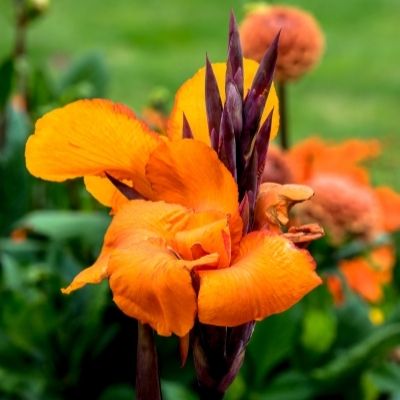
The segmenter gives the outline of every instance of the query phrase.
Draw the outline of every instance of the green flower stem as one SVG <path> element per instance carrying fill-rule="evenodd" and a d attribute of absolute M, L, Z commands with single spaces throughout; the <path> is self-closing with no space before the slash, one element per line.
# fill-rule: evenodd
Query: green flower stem
<path fill-rule="evenodd" d="M 288 127 L 287 104 L 287 93 L 286 84 L 283 82 L 277 82 L 277 89 L 279 101 L 280 121 L 280 141 L 282 149 L 286 150 L 290 148 L 289 132 Z"/>
<path fill-rule="evenodd" d="M 144 325 L 138 322 L 138 340 L 137 353 L 136 376 L 136 400 L 162 400 L 159 378 L 157 355 L 152 328 L 148 325 Z"/>

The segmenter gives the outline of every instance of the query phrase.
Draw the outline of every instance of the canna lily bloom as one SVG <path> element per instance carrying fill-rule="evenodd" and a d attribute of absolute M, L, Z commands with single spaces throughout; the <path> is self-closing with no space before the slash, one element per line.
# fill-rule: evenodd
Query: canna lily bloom
<path fill-rule="evenodd" d="M 125 314 L 151 326 L 161 335 L 177 335 L 184 338 L 194 326 L 196 318 L 203 324 L 232 327 L 285 311 L 322 281 L 315 272 L 314 261 L 308 252 L 297 247 L 279 232 L 263 229 L 252 231 L 257 224 L 254 212 L 269 138 L 275 137 L 278 127 L 278 102 L 272 83 L 272 72 L 276 57 L 276 43 L 260 64 L 237 57 L 237 28 L 231 24 L 230 53 L 227 64 L 208 64 L 178 89 L 173 110 L 168 122 L 168 136 L 159 136 L 137 118 L 127 107 L 107 100 L 81 100 L 50 112 L 38 121 L 26 147 L 27 168 L 34 176 L 53 181 L 83 177 L 88 191 L 103 204 L 110 207 L 114 215 L 98 259 L 93 265 L 83 270 L 62 292 L 69 293 L 86 285 L 108 279 L 115 303 Z"/>

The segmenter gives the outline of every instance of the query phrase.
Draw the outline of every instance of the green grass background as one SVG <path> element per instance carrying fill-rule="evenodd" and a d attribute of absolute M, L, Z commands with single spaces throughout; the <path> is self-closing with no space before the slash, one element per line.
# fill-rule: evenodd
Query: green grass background
<path fill-rule="evenodd" d="M 100 1 L 96 0 L 53 0 L 47 16 L 35 23 L 29 34 L 29 56 L 36 62 L 44 62 L 52 66 L 56 75 L 70 60 L 89 51 L 96 51 L 103 55 L 111 75 L 109 95 L 112 99 L 123 102 L 140 111 L 156 88 L 165 87 L 173 94 L 180 84 L 203 65 L 206 51 L 214 62 L 225 58 L 228 17 L 230 9 L 234 10 L 239 20 L 243 17 L 245 1 L 135 0 Z M 313 13 L 320 22 L 326 36 L 326 52 L 319 67 L 300 82 L 291 85 L 289 92 L 290 127 L 294 141 L 316 133 L 329 140 L 338 140 L 351 137 L 380 139 L 384 146 L 384 153 L 380 160 L 372 163 L 374 183 L 393 185 L 400 190 L 400 181 L 398 149 L 400 142 L 400 0 L 394 0 L 295 0 L 284 3 L 297 5 Z M 10 25 L 11 15 L 7 0 L 0 0 L 0 55 L 6 54 L 10 47 L 12 32 Z"/>

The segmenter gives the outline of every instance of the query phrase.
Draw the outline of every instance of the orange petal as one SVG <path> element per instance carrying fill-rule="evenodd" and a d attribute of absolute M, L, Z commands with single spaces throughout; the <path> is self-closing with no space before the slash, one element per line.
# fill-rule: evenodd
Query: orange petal
<path fill-rule="evenodd" d="M 192 285 L 190 270 L 193 266 L 199 266 L 210 261 L 208 257 L 191 262 L 177 259 L 174 253 L 161 243 L 142 242 L 130 247 L 129 250 L 115 251 L 109 261 L 110 286 L 113 292 L 114 300 L 120 309 L 128 315 L 137 319 L 143 323 L 148 323 L 161 335 L 167 336 L 173 333 L 181 337 L 185 336 L 193 326 L 196 312 L 196 295 Z"/>
<path fill-rule="evenodd" d="M 176 95 L 173 109 L 168 124 L 168 136 L 173 140 L 182 138 L 183 116 L 183 112 L 185 114 L 193 133 L 195 139 L 202 141 L 207 144 L 210 145 L 205 102 L 205 68 L 203 67 L 190 79 L 181 86 Z M 274 109 L 271 134 L 271 139 L 275 137 L 278 131 L 279 123 L 279 106 L 277 97 L 274 86 L 272 86 L 262 117 L 261 123 L 265 120 L 269 113 Z M 259 65 L 255 61 L 244 59 L 244 96 L 250 88 L 255 74 Z M 226 63 L 217 63 L 212 65 L 217 81 L 223 104 L 225 100 L 225 81 Z"/>
<path fill-rule="evenodd" d="M 276 183 L 262 183 L 260 187 L 255 210 L 255 228 L 269 229 L 275 232 L 279 232 L 281 225 L 286 226 L 289 221 L 289 212 L 294 204 L 310 199 L 314 195 L 314 191 L 308 186 L 296 184 L 287 184 L 283 185 Z"/>
<path fill-rule="evenodd" d="M 229 266 L 231 257 L 231 241 L 228 221 L 227 217 L 219 214 L 211 213 L 198 213 L 193 215 L 185 229 L 178 232 L 175 236 L 174 243 L 174 247 L 183 259 L 192 260 L 204 255 L 214 253 L 219 254 L 219 259 L 218 266 L 223 268 Z"/>
<path fill-rule="evenodd" d="M 374 248 L 371 253 L 365 256 L 341 261 L 339 265 L 340 269 L 347 281 L 349 287 L 369 302 L 379 302 L 383 296 L 383 285 L 391 282 L 393 275 L 393 268 L 395 264 L 395 259 L 394 248 L 388 244 Z"/>
<path fill-rule="evenodd" d="M 93 265 L 81 271 L 66 288 L 61 289 L 62 294 L 68 294 L 83 287 L 87 284 L 97 284 L 107 277 L 107 265 L 110 252 L 109 249 L 103 249 L 103 250 L 98 259 Z"/>
<path fill-rule="evenodd" d="M 144 240 L 158 240 L 163 237 L 165 241 L 171 240 L 178 229 L 185 226 L 189 217 L 186 209 L 178 205 L 173 205 L 160 202 L 152 202 L 141 200 L 134 200 L 127 203 L 117 212 L 110 225 L 106 233 L 102 250 L 98 259 L 95 264 L 79 273 L 74 279 L 69 286 L 62 290 L 63 293 L 68 294 L 90 283 L 98 283 L 103 279 L 108 276 L 108 263 L 110 256 L 115 249 L 124 249 Z"/>
<path fill-rule="evenodd" d="M 152 132 L 125 106 L 106 100 L 98 99 L 94 100 L 80 100 L 48 113 L 37 121 L 34 134 L 29 137 L 26 147 L 26 161 L 28 170 L 35 176 L 54 181 L 58 181 L 88 175 L 102 175 L 106 171 L 119 177 L 133 177 L 133 184 L 136 189 L 145 196 L 149 193 L 149 186 L 145 178 L 145 168 L 150 152 L 162 141 L 156 134 Z"/>
<path fill-rule="evenodd" d="M 329 275 L 326 279 L 326 283 L 329 290 L 333 298 L 334 303 L 336 306 L 340 306 L 344 301 L 345 299 L 344 292 L 342 284 L 342 281 L 340 277 L 336 275 Z"/>
<path fill-rule="evenodd" d="M 358 257 L 350 260 L 343 260 L 339 263 L 339 267 L 347 282 L 350 288 L 368 301 L 373 302 L 379 302 L 382 298 L 383 294 L 379 278 L 374 270 L 366 259 L 362 257 Z"/>
<path fill-rule="evenodd" d="M 287 240 L 279 236 L 269 236 L 260 232 L 253 232 L 242 239 L 239 255 L 230 268 L 204 271 L 200 271 L 200 288 L 198 300 L 199 320 L 204 323 L 220 326 L 235 326 L 253 320 L 260 320 L 272 314 L 282 312 L 294 305 L 306 294 L 322 282 L 314 270 L 315 265 L 311 256 L 307 251 L 298 249 Z"/>
<path fill-rule="evenodd" d="M 313 177 L 315 173 L 331 173 L 344 176 L 362 184 L 367 184 L 369 180 L 368 171 L 359 163 L 367 159 L 377 156 L 379 152 L 379 143 L 375 140 L 362 141 L 354 139 L 345 141 L 338 144 L 330 144 L 323 141 L 319 138 L 313 137 L 299 143 L 290 150 L 288 154 L 288 161 L 296 182 L 306 182 Z"/>
<path fill-rule="evenodd" d="M 375 194 L 376 194 L 381 205 L 383 216 L 383 226 L 382 228 L 386 231 L 391 232 L 395 231 L 400 230 L 400 195 L 388 187 L 380 187 L 375 189 Z"/>
<path fill-rule="evenodd" d="M 202 143 L 192 139 L 182 139 L 160 145 L 151 155 L 146 170 L 146 176 L 151 185 L 153 200 L 163 200 L 170 203 L 176 203 L 198 211 L 218 211 L 233 215 L 238 210 L 238 191 L 237 186 L 231 174 L 218 158 L 216 153 L 210 148 Z"/>

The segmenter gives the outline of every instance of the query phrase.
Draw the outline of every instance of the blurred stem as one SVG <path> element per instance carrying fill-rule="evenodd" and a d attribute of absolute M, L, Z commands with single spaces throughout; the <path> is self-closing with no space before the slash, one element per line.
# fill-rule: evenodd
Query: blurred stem
<path fill-rule="evenodd" d="M 277 88 L 279 101 L 280 121 L 280 140 L 282 149 L 287 150 L 289 147 L 289 134 L 288 127 L 287 104 L 287 94 L 286 83 L 278 81 L 277 84 Z"/>
<path fill-rule="evenodd" d="M 136 376 L 136 400 L 162 400 L 161 394 L 158 370 L 158 366 L 157 355 L 152 328 L 148 325 L 138 322 L 138 340 L 137 353 Z"/>
<path fill-rule="evenodd" d="M 15 61 L 17 66 L 17 88 L 18 92 L 22 97 L 25 102 L 27 98 L 27 85 L 25 73 L 20 71 L 20 61 L 23 61 L 26 55 L 26 44 L 28 21 L 27 15 L 25 7 L 24 0 L 14 0 L 16 17 L 15 15 L 15 41 L 13 55 Z"/>

